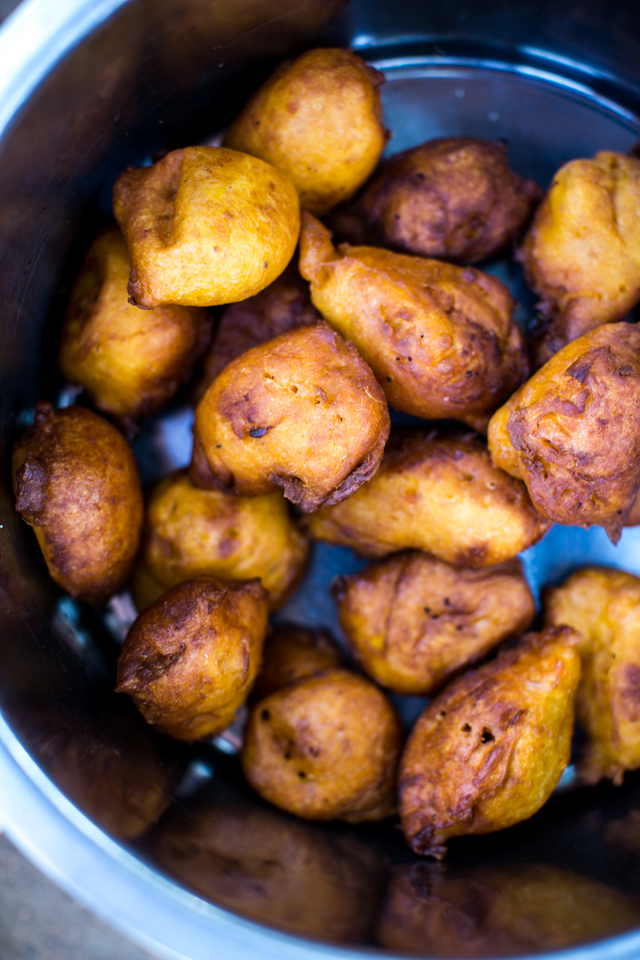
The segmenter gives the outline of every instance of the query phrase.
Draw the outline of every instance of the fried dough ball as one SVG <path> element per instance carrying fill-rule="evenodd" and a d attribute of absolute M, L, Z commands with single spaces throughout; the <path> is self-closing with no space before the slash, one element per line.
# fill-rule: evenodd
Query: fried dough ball
<path fill-rule="evenodd" d="M 536 955 L 544 951 L 555 951 L 614 935 L 635 928 L 640 920 L 640 902 L 632 895 L 567 870 L 541 863 L 490 865 L 449 871 L 441 865 L 423 862 L 399 865 L 394 870 L 378 932 L 380 944 L 395 952 L 423 954 L 427 943 L 432 956 L 457 958 Z"/>
<path fill-rule="evenodd" d="M 210 385 L 230 362 L 254 347 L 266 342 L 290 330 L 313 325 L 322 319 L 320 314 L 312 304 L 308 284 L 300 275 L 296 264 L 292 262 L 280 276 L 262 292 L 239 303 L 230 305 L 223 310 L 212 347 L 203 364 L 203 376 L 194 393 L 195 403 L 199 402 Z"/>
<path fill-rule="evenodd" d="M 133 595 L 139 609 L 144 609 L 170 587 L 180 582 L 201 576 L 212 576 L 224 582 L 259 578 L 268 594 L 269 609 L 275 609 L 285 602 L 302 575 L 308 551 L 306 538 L 290 515 L 282 494 L 278 493 L 252 498 L 235 497 L 215 490 L 203 490 L 193 485 L 186 471 L 178 471 L 165 478 L 153 487 L 148 496 L 141 549 L 133 578 Z"/>
<path fill-rule="evenodd" d="M 425 551 L 448 563 L 475 568 L 501 563 L 540 540 L 551 524 L 533 508 L 524 485 L 492 466 L 485 443 L 474 435 L 447 436 L 436 431 L 395 430 L 390 437 L 380 469 L 373 478 L 344 503 L 317 511 L 304 522 L 312 538 L 351 547 L 363 556 L 377 558 L 409 548 Z"/>
<path fill-rule="evenodd" d="M 35 422 L 14 446 L 12 464 L 16 510 L 33 529 L 52 578 L 74 597 L 93 603 L 103 603 L 122 588 L 128 577 L 138 549 L 143 520 L 143 501 L 137 465 L 132 450 L 118 430 L 97 414 L 76 405 L 55 411 L 49 402 L 39 402 L 35 409 Z"/>
<path fill-rule="evenodd" d="M 242 754 L 243 768 L 249 782 L 262 797 L 279 807 L 304 818 L 321 820 L 340 819 L 353 823 L 380 820 L 392 815 L 395 808 L 396 769 L 402 741 L 401 725 L 394 709 L 383 693 L 366 680 L 348 670 L 330 670 L 278 690 L 257 704 L 249 718 Z"/>
<path fill-rule="evenodd" d="M 370 936 L 379 903 L 378 877 L 384 874 L 379 855 L 371 845 L 343 832 L 330 832 L 319 825 L 297 820 L 258 802 L 233 795 L 202 799 L 193 810 L 174 809 L 164 818 L 159 830 L 156 850 L 159 861 L 166 870 L 198 895 L 224 908 L 291 933 L 335 942 L 366 941 Z"/>
<path fill-rule="evenodd" d="M 259 668 L 267 622 L 266 592 L 259 581 L 224 584 L 211 578 L 204 577 L 181 583 L 172 588 L 136 619 L 127 636 L 119 658 L 116 692 L 129 694 L 146 721 L 160 731 L 180 740 L 189 741 L 211 737 L 231 724 L 238 708 L 245 702 Z"/>
<path fill-rule="evenodd" d="M 104 229 L 93 242 L 71 292 L 60 342 L 59 363 L 63 373 L 72 382 L 83 386 L 99 409 L 112 415 L 130 429 L 141 419 L 159 409 L 192 374 L 197 362 L 205 351 L 211 338 L 211 318 L 207 312 L 195 307 L 163 306 L 151 311 L 140 311 L 128 303 L 127 285 L 130 267 L 125 241 L 116 227 Z"/>
<path fill-rule="evenodd" d="M 381 461 L 390 426 L 388 410 L 384 395 L 370 369 L 353 347 L 324 323 L 295 330 L 253 349 L 228 365 L 208 390 L 196 410 L 193 457 L 189 475 L 198 486 L 215 487 L 236 495 L 255 496 L 282 489 L 286 498 L 308 513 L 323 504 L 337 503 L 349 496 L 374 474 Z"/>
<path fill-rule="evenodd" d="M 522 231 L 542 193 L 536 182 L 519 176 L 510 169 L 507 154 L 508 146 L 502 141 L 458 137 L 435 139 L 395 155 L 382 167 L 352 206 L 333 222 L 340 238 L 356 244 L 370 242 L 407 253 L 465 263 L 475 263 L 495 255 Z"/>
<path fill-rule="evenodd" d="M 586 528 L 593 524 L 601 525 L 615 544 L 634 505 L 640 485 L 640 331 L 636 325 L 621 323 L 602 326 L 567 345 L 530 379 L 491 419 L 488 434 L 490 452 L 494 465 L 525 482 L 534 505 L 544 515 L 555 522 Z"/>
<path fill-rule="evenodd" d="M 501 652 L 495 660 L 458 678 L 424 709 L 409 738 L 400 765 L 400 812 L 403 832 L 414 852 L 442 859 L 446 854 L 446 843 L 451 837 L 494 832 L 529 818 L 547 801 L 569 761 L 574 717 L 574 698 L 580 675 L 580 658 L 575 648 L 580 637 L 567 626 L 525 636 L 516 648 Z"/>
<path fill-rule="evenodd" d="M 319 672 L 341 668 L 344 658 L 326 630 L 319 628 L 310 629 L 290 624 L 279 624 L 267 639 L 264 650 L 263 664 L 255 684 L 252 696 L 256 702 L 276 691 L 301 679 L 312 676 Z"/>
<path fill-rule="evenodd" d="M 299 202 L 295 188 L 283 174 L 263 161 L 232 150 L 197 145 L 173 151 L 150 167 L 125 169 L 116 182 L 113 196 L 114 214 L 126 238 L 132 266 L 128 290 L 133 304 L 150 309 L 163 304 L 179 304 L 202 307 L 239 301 L 259 293 L 285 269 L 294 252 L 299 233 Z"/>
<path fill-rule="evenodd" d="M 561 587 L 546 589 L 544 596 L 545 622 L 550 626 L 566 624 L 580 633 L 579 651 L 582 662 L 582 675 L 576 701 L 577 716 L 588 737 L 578 768 L 581 777 L 592 784 L 605 777 L 621 785 L 625 770 L 636 770 L 640 765 L 640 578 L 619 570 L 593 567 L 576 571 Z"/>
<path fill-rule="evenodd" d="M 505 638 L 523 632 L 535 615 L 535 602 L 525 579 L 520 561 L 512 560 L 498 566 L 478 570 L 456 567 L 419 552 L 404 552 L 373 564 L 361 571 L 335 580 L 333 592 L 338 605 L 340 623 L 351 652 L 364 671 L 379 684 L 399 694 L 431 695 L 460 670 L 480 659 Z"/>
<path fill-rule="evenodd" d="M 372 173 L 384 148 L 388 134 L 382 123 L 382 110 L 378 88 L 384 81 L 383 74 L 369 66 L 358 56 L 344 49 L 316 49 L 304 53 L 294 61 L 284 61 L 253 96 L 232 125 L 225 139 L 225 146 L 259 157 L 281 170 L 297 187 L 302 207 L 320 215 L 339 203 L 349 199 Z"/>
<path fill-rule="evenodd" d="M 545 363 L 556 351 L 598 325 L 621 320 L 640 299 L 640 159 L 608 151 L 601 151 L 592 159 L 571 160 L 557 172 L 551 187 L 539 208 L 518 257 L 524 265 L 526 281 L 541 298 L 538 307 L 542 320 L 536 351 L 537 364 Z"/>
<path fill-rule="evenodd" d="M 391 407 L 427 419 L 452 418 L 484 431 L 491 413 L 520 385 L 528 372 L 528 360 L 523 337 L 512 318 L 512 297 L 500 281 L 476 270 L 374 248 L 342 246 L 336 251 L 326 228 L 308 213 L 304 213 L 300 250 L 300 271 L 311 283 L 311 300 L 329 323 L 356 346 L 382 386 Z"/>

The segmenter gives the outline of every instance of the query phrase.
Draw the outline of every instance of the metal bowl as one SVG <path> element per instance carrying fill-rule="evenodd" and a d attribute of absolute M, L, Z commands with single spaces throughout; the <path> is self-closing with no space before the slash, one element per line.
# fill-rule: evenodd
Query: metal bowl
<path fill-rule="evenodd" d="M 0 357 L 2 480 L 0 491 L 0 818 L 19 847 L 64 888 L 135 940 L 163 958 L 356 958 L 368 953 L 392 957 L 633 956 L 640 954 L 640 776 L 629 775 L 622 788 L 575 789 L 569 776 L 544 809 L 531 820 L 500 834 L 456 841 L 444 866 L 413 857 L 394 826 L 307 825 L 267 807 L 247 790 L 238 771 L 233 736 L 188 748 L 151 734 L 125 702 L 112 694 L 115 661 L 130 610 L 123 596 L 101 614 L 64 596 L 48 578 L 33 536 L 14 512 L 8 465 L 12 443 L 28 423 L 37 399 L 70 400 L 52 361 L 66 292 L 94 230 L 110 213 L 110 187 L 124 165 L 145 162 L 157 149 L 214 139 L 278 59 L 314 45 L 351 46 L 388 75 L 383 94 L 386 122 L 394 133 L 390 153 L 435 136 L 465 135 L 507 139 L 514 168 L 546 185 L 561 162 L 602 149 L 628 150 L 640 136 L 640 8 L 636 1 L 573 0 L 572 4 L 505 0 L 430 3 L 414 0 L 224 0 L 26 0 L 9 17 L 0 31 Z M 628 529 L 615 549 L 601 532 L 555 527 L 539 545 L 522 555 L 534 590 L 586 562 L 608 563 L 640 574 L 640 529 Z M 327 586 L 336 573 L 356 569 L 360 562 L 347 550 L 317 545 L 304 583 L 281 617 L 338 630 Z M 148 424 L 135 445 L 146 480 L 188 461 L 190 449 L 190 410 L 181 397 Z M 532 300 L 514 263 L 505 257 L 488 265 L 518 296 L 522 324 L 531 316 Z M 152 795 L 161 818 L 147 829 L 143 811 Z M 401 706 L 409 722 L 421 703 L 405 697 Z"/>

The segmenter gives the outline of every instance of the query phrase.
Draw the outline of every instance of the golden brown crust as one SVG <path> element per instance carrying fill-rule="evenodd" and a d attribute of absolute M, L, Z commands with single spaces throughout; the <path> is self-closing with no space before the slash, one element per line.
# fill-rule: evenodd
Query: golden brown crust
<path fill-rule="evenodd" d="M 473 568 L 489 566 L 510 558 L 540 540 L 551 524 L 534 509 L 523 484 L 492 465 L 485 443 L 475 435 L 445 435 L 436 431 L 394 430 L 389 439 L 382 464 L 376 475 L 347 501 L 330 508 L 323 508 L 305 520 L 305 525 L 313 538 L 349 546 L 366 557 L 381 557 L 408 548 L 425 551 L 449 563 Z"/>
<path fill-rule="evenodd" d="M 252 699 L 256 702 L 268 696 L 272 693 L 299 680 L 327 670 L 336 669 L 342 666 L 343 660 L 342 654 L 326 631 L 320 628 L 306 628 L 291 624 L 278 624 L 265 643 L 263 663 L 252 693 Z"/>
<path fill-rule="evenodd" d="M 256 496 L 280 489 L 305 513 L 348 497 L 378 469 L 389 431 L 389 415 L 384 395 L 371 372 L 354 347 L 323 323 L 295 330 L 253 349 L 228 365 L 208 390 L 196 410 L 191 478 L 198 486 L 218 488 L 237 495 Z"/>
<path fill-rule="evenodd" d="M 242 300 L 263 290 L 283 271 L 293 254 L 299 235 L 299 202 L 295 188 L 281 172 L 259 159 L 224 148 L 199 146 L 172 151 L 151 167 L 126 169 L 114 184 L 114 215 L 126 238 L 132 266 L 128 290 L 133 304 L 149 309 L 168 303 L 202 307 Z"/>
<path fill-rule="evenodd" d="M 291 330 L 312 325 L 323 319 L 311 302 L 309 285 L 300 275 L 296 262 L 292 261 L 281 276 L 258 294 L 241 302 L 227 306 L 222 312 L 218 325 L 214 342 L 203 364 L 203 376 L 194 391 L 194 402 L 197 404 L 211 384 L 229 363 L 252 348 Z"/>
<path fill-rule="evenodd" d="M 12 472 L 17 511 L 34 530 L 51 577 L 73 596 L 94 603 L 102 603 L 121 589 L 128 577 L 138 549 L 143 519 L 143 502 L 138 471 L 133 452 L 118 430 L 101 417 L 84 408 L 73 406 L 55 411 L 49 402 L 36 404 L 34 424 L 14 446 Z"/>
<path fill-rule="evenodd" d="M 207 311 L 194 307 L 167 305 L 148 311 L 140 311 L 128 303 L 127 285 L 130 272 L 130 265 L 124 238 L 115 226 L 102 231 L 93 242 L 70 294 L 60 342 L 59 363 L 63 373 L 70 381 L 83 386 L 99 409 L 114 416 L 129 431 L 143 418 L 155 412 L 190 378 L 197 362 L 206 350 L 211 338 L 212 320 Z"/>
<path fill-rule="evenodd" d="M 298 190 L 302 207 L 319 215 L 352 196 L 373 171 L 389 136 L 382 123 L 382 109 L 378 89 L 385 77 L 352 52 L 341 49 L 316 49 L 304 53 L 294 61 L 285 61 L 252 97 L 232 125 L 225 139 L 225 145 L 268 161 L 289 177 Z"/>
<path fill-rule="evenodd" d="M 446 843 L 450 837 L 495 832 L 528 818 L 547 801 L 569 760 L 574 717 L 574 697 L 580 674 L 580 659 L 575 648 L 580 637 L 567 626 L 525 636 L 516 648 L 501 652 L 495 660 L 458 678 L 426 707 L 409 737 L 400 765 L 400 813 L 403 832 L 413 851 L 442 859 L 446 854 Z"/>
<path fill-rule="evenodd" d="M 283 809 L 308 819 L 343 819 L 352 823 L 384 819 L 394 813 L 396 768 L 402 737 L 399 719 L 385 695 L 366 680 L 346 670 L 332 670 L 319 675 L 306 678 L 273 693 L 255 706 L 247 727 L 242 755 L 243 768 L 250 783 L 261 796 Z"/>
<path fill-rule="evenodd" d="M 137 618 L 129 632 L 119 658 L 116 692 L 129 694 L 147 722 L 160 731 L 180 740 L 190 741 L 210 737 L 223 730 L 233 721 L 236 711 L 245 702 L 259 668 L 267 621 L 266 593 L 259 581 L 225 584 L 205 577 L 181 583 L 172 588 Z"/>
<path fill-rule="evenodd" d="M 519 635 L 530 623 L 535 613 L 535 602 L 524 576 L 520 560 L 512 560 L 498 566 L 477 570 L 453 566 L 419 552 L 404 552 L 373 564 L 361 571 L 334 581 L 334 596 L 338 603 L 341 626 L 352 654 L 365 672 L 378 683 L 400 694 L 431 695 L 453 676 L 480 659 L 505 638 Z"/>
<path fill-rule="evenodd" d="M 601 151 L 592 159 L 572 160 L 557 171 L 550 189 L 538 210 L 519 255 L 524 267 L 527 282 L 541 297 L 538 307 L 541 319 L 535 351 L 536 365 L 541 365 L 565 345 L 598 325 L 621 320 L 640 299 L 640 229 L 637 212 L 640 201 L 640 159 L 609 151 Z"/>
<path fill-rule="evenodd" d="M 498 280 L 472 268 L 403 255 L 372 247 L 333 247 L 328 230 L 305 211 L 300 242 L 300 271 L 311 283 L 311 299 L 328 322 L 354 344 L 371 367 L 393 408 L 428 419 L 447 418 L 460 420 L 476 429 L 485 430 L 490 414 L 512 393 L 528 374 L 528 357 L 523 337 L 512 318 L 512 297 Z"/>
<path fill-rule="evenodd" d="M 200 576 L 212 576 L 224 582 L 259 578 L 267 592 L 270 610 L 276 609 L 284 603 L 302 577 L 308 550 L 307 540 L 290 514 L 286 502 L 280 493 L 251 498 L 234 497 L 215 490 L 204 490 L 194 486 L 184 470 L 167 476 L 150 490 L 147 497 L 142 543 L 133 577 L 133 594 L 138 609 L 143 610 L 169 588 L 177 583 Z"/>
<path fill-rule="evenodd" d="M 620 570 L 588 566 L 576 572 L 560 588 L 547 588 L 543 597 L 545 621 L 549 626 L 566 624 L 580 633 L 579 651 L 582 662 L 582 674 L 576 700 L 577 716 L 587 736 L 578 767 L 581 778 L 593 784 L 605 776 L 620 785 L 625 771 L 637 769 L 640 763 L 640 578 Z"/>
<path fill-rule="evenodd" d="M 569 344 L 553 357 L 493 416 L 489 428 L 489 446 L 494 464 L 526 482 L 531 499 L 539 511 L 557 523 L 588 527 L 593 524 L 603 526 L 613 543 L 617 542 L 640 489 L 640 331 L 636 325 L 621 323 L 601 326 Z"/>
<path fill-rule="evenodd" d="M 372 243 L 407 253 L 462 263 L 475 263 L 493 256 L 521 233 L 543 193 L 537 184 L 514 173 L 509 166 L 506 144 L 502 141 L 458 137 L 435 139 L 395 155 L 383 165 L 351 207 L 337 213 L 331 222 L 339 238 L 355 244 Z"/>

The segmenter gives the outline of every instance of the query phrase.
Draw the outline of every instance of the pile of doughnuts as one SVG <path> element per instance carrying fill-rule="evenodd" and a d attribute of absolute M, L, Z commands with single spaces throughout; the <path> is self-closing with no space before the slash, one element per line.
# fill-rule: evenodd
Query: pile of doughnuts
<path fill-rule="evenodd" d="M 246 104 L 219 147 L 196 145 L 173 150 L 150 165 L 123 170 L 113 191 L 114 221 L 95 237 L 69 297 L 57 361 L 66 379 L 84 390 L 81 403 L 60 409 L 39 402 L 33 424 L 15 445 L 12 466 L 17 510 L 34 531 L 52 578 L 73 597 L 99 606 L 129 585 L 139 612 L 120 653 L 116 691 L 130 696 L 147 722 L 160 732 L 184 741 L 209 739 L 227 728 L 245 703 L 249 706 L 241 760 L 248 782 L 269 802 L 307 819 L 372 821 L 398 815 L 413 851 L 441 859 L 451 837 L 495 831 L 530 817 L 546 802 L 569 762 L 575 716 L 584 732 L 577 773 L 588 784 L 640 767 L 640 579 L 616 569 L 586 568 L 544 593 L 542 619 L 532 633 L 536 605 L 517 555 L 539 541 L 553 524 L 603 527 L 613 543 L 640 515 L 640 331 L 624 318 L 640 299 L 640 158 L 606 151 L 565 164 L 546 191 L 510 168 L 504 143 L 463 137 L 434 140 L 379 161 L 388 140 L 379 95 L 384 76 L 348 50 L 317 48 L 281 65 Z M 349 547 L 372 562 L 332 585 L 346 650 L 321 630 L 269 624 L 303 577 L 311 540 Z M 192 463 L 143 492 L 131 442 L 141 425 L 189 381 L 195 410 Z M 511 247 L 540 303 L 528 338 L 514 322 L 515 303 L 503 283 L 477 266 Z M 431 697 L 406 739 L 389 694 Z M 410 427 L 391 428 L 389 408 L 417 418 Z"/>

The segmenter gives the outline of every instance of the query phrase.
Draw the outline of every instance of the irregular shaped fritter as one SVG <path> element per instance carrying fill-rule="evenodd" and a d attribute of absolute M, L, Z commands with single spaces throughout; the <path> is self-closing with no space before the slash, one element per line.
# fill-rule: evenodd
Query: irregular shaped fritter
<path fill-rule="evenodd" d="M 281 172 L 259 159 L 225 148 L 198 146 L 174 150 L 150 167 L 126 169 L 114 186 L 114 214 L 126 238 L 132 267 L 128 290 L 133 304 L 150 309 L 163 304 L 179 304 L 202 307 L 239 301 L 258 293 L 272 282 L 286 267 L 294 252 L 299 233 L 299 202 L 295 188 Z"/>
<path fill-rule="evenodd" d="M 480 659 L 505 638 L 522 634 L 535 615 L 535 601 L 524 577 L 521 562 L 514 559 L 498 566 L 477 570 L 453 566 L 421 552 L 404 552 L 370 565 L 363 570 L 335 581 L 333 592 L 338 604 L 340 623 L 351 652 L 364 671 L 379 684 L 401 694 L 431 695 L 460 670 Z"/>
<path fill-rule="evenodd" d="M 592 159 L 574 159 L 558 170 L 548 192 L 537 212 L 519 255 L 524 267 L 526 281 L 541 298 L 538 308 L 542 320 L 535 352 L 537 364 L 541 365 L 563 346 L 601 324 L 622 320 L 640 298 L 640 159 L 608 151 L 601 151 Z"/>
<path fill-rule="evenodd" d="M 55 411 L 49 402 L 36 404 L 34 424 L 13 447 L 12 472 L 17 511 L 33 529 L 52 578 L 73 596 L 94 603 L 103 603 L 122 588 L 128 577 L 138 549 L 143 520 L 143 498 L 137 466 L 133 452 L 120 432 L 100 416 L 84 408 L 73 406 Z"/>
<path fill-rule="evenodd" d="M 204 797 L 192 809 L 177 804 L 163 820 L 157 833 L 156 853 L 163 867 L 195 893 L 218 906 L 293 934 L 337 942 L 368 942 L 379 904 L 379 879 L 385 875 L 379 855 L 371 844 L 343 831 L 329 832 L 320 825 L 297 820 L 252 798 L 239 797 L 221 789 L 222 796 Z"/>
<path fill-rule="evenodd" d="M 576 701 L 577 716 L 588 737 L 577 769 L 583 779 L 594 784 L 604 776 L 618 784 L 622 783 L 624 771 L 640 768 L 640 579 L 624 571 L 594 567 L 578 570 L 560 587 L 546 589 L 544 596 L 545 621 L 549 626 L 566 624 L 580 633 L 579 651 L 582 662 L 582 674 Z"/>
<path fill-rule="evenodd" d="M 133 575 L 133 595 L 139 610 L 144 609 L 170 587 L 180 582 L 202 576 L 212 576 L 224 582 L 259 578 L 267 592 L 270 609 L 276 609 L 285 602 L 302 575 L 308 551 L 307 540 L 289 513 L 288 506 L 280 492 L 253 498 L 236 497 L 214 490 L 203 490 L 194 486 L 185 471 L 178 471 L 161 480 L 148 493 L 141 549 Z"/>
<path fill-rule="evenodd" d="M 567 626 L 525 636 L 516 648 L 501 652 L 495 660 L 458 678 L 426 707 L 409 737 L 400 766 L 400 812 L 403 832 L 414 852 L 442 859 L 446 854 L 446 842 L 452 837 L 493 832 L 527 819 L 547 801 L 569 761 L 574 717 L 574 698 L 580 675 L 580 660 L 576 647 L 580 637 Z"/>
<path fill-rule="evenodd" d="M 475 263 L 493 256 L 521 233 L 543 192 L 535 182 L 517 175 L 509 166 L 507 145 L 502 141 L 456 137 L 435 139 L 392 156 L 381 168 L 350 208 L 337 212 L 332 224 L 341 240 L 357 244 L 371 243 L 408 253 L 462 263 Z"/>
<path fill-rule="evenodd" d="M 376 475 L 348 500 L 330 508 L 325 507 L 306 519 L 305 525 L 313 538 L 352 547 L 363 556 L 377 558 L 409 548 L 425 551 L 449 563 L 469 567 L 485 567 L 510 559 L 539 540 L 552 525 L 534 509 L 523 484 L 492 465 L 485 443 L 475 435 L 446 435 L 436 431 L 394 430 L 387 445 L 383 461 Z"/>
<path fill-rule="evenodd" d="M 155 412 L 190 378 L 197 362 L 206 350 L 211 338 L 212 320 L 208 312 L 196 307 L 165 305 L 150 311 L 141 311 L 129 304 L 127 288 L 130 272 L 130 265 L 125 242 L 119 230 L 114 227 L 103 230 L 93 242 L 71 292 L 61 336 L 59 362 L 62 372 L 72 382 L 82 385 L 99 409 L 117 418 L 127 429 L 132 429 L 139 420 Z"/>
<path fill-rule="evenodd" d="M 300 271 L 311 283 L 311 299 L 326 320 L 345 337 L 352 341 L 374 372 L 393 408 L 428 419 L 447 418 L 459 420 L 479 430 L 485 430 L 491 413 L 519 386 L 528 373 L 528 359 L 523 337 L 512 318 L 512 297 L 498 280 L 469 267 L 463 268 L 437 261 L 403 255 L 372 247 L 333 247 L 329 231 L 308 213 L 304 213 L 300 249 Z"/>
<path fill-rule="evenodd" d="M 621 323 L 598 327 L 569 344 L 547 362 L 493 417 L 489 426 L 489 447 L 494 464 L 525 482 L 534 505 L 543 514 L 555 522 L 586 528 L 593 524 L 603 526 L 613 543 L 617 541 L 635 502 L 640 485 L 640 331 L 636 325 Z"/>
<path fill-rule="evenodd" d="M 304 818 L 321 820 L 340 819 L 353 823 L 383 819 L 394 814 L 396 770 L 402 739 L 400 722 L 393 708 L 382 692 L 367 680 L 347 670 L 331 670 L 319 675 L 308 677 L 275 692 L 256 704 L 249 719 L 242 754 L 243 767 L 248 780 L 262 797 L 279 807 Z"/>
<path fill-rule="evenodd" d="M 229 363 L 252 348 L 294 329 L 313 325 L 323 319 L 311 302 L 309 284 L 300 276 L 297 265 L 292 261 L 283 274 L 260 293 L 241 302 L 227 306 L 221 313 L 214 342 L 203 364 L 203 376 L 193 393 L 196 404 L 200 400 L 210 385 Z"/>
<path fill-rule="evenodd" d="M 339 49 L 316 49 L 304 53 L 295 60 L 283 62 L 250 100 L 232 125 L 224 141 L 226 146 L 261 158 L 281 170 L 295 185 L 299 193 L 302 207 L 320 215 L 339 203 L 350 198 L 372 173 L 384 148 L 388 135 L 382 123 L 382 110 L 378 88 L 384 81 L 384 76 L 350 51 Z"/>
<path fill-rule="evenodd" d="M 460 869 L 427 862 L 403 864 L 395 868 L 388 891 L 387 902 L 378 930 L 379 942 L 389 950 L 413 955 L 423 953 L 428 943 L 431 956 L 461 958 L 533 955 L 543 951 L 555 951 L 606 938 L 636 928 L 640 919 L 640 902 L 637 897 L 579 874 L 542 863 L 514 863 L 502 865 L 464 866 Z"/>
<path fill-rule="evenodd" d="M 252 695 L 254 702 L 260 700 L 274 692 L 299 680 L 314 675 L 319 672 L 338 668 L 342 666 L 343 660 L 342 654 L 326 631 L 320 628 L 309 628 L 283 623 L 276 626 L 273 632 L 266 640 L 262 667 L 256 681 Z"/>
<path fill-rule="evenodd" d="M 259 581 L 224 584 L 211 578 L 200 578 L 181 583 L 171 589 L 139 616 L 130 629 L 119 657 L 116 692 L 129 694 L 146 721 L 160 731 L 180 740 L 190 741 L 210 737 L 230 726 L 237 710 L 246 700 L 260 665 L 268 614 L 266 593 Z"/>
<path fill-rule="evenodd" d="M 384 395 L 368 366 L 353 346 L 323 323 L 311 327 L 294 330 L 251 350 L 228 365 L 211 386 L 197 408 L 194 429 L 194 448 L 190 474 L 197 486 L 214 487 L 242 496 L 255 496 L 283 489 L 284 495 L 306 513 L 349 496 L 378 470 L 389 431 L 389 413 Z"/>

